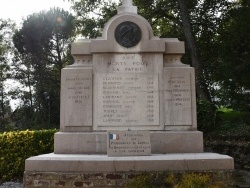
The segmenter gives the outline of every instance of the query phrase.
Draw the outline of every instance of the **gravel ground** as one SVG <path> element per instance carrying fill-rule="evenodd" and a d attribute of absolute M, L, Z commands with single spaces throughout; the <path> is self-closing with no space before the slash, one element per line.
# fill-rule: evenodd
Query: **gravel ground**
<path fill-rule="evenodd" d="M 2 184 L 1 183 L 0 188 L 23 188 L 23 184 L 18 182 L 6 182 Z"/>

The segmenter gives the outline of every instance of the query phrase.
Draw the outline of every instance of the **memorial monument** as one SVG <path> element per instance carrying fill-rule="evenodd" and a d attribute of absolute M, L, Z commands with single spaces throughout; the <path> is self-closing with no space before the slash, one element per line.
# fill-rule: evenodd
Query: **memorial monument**
<path fill-rule="evenodd" d="M 144 18 L 137 14 L 137 7 L 133 6 L 131 0 L 123 0 L 123 5 L 117 8 L 118 14 L 107 22 L 100 38 L 89 40 L 82 40 L 72 43 L 72 55 L 75 59 L 74 64 L 63 69 L 61 79 L 61 99 L 60 132 L 55 134 L 54 153 L 30 158 L 26 160 L 25 173 L 25 183 L 26 187 L 38 186 L 44 183 L 51 187 L 61 183 L 69 187 L 74 187 L 75 183 L 96 187 L 101 186 L 99 180 L 108 183 L 112 182 L 115 187 L 119 187 L 131 173 L 158 171 L 188 171 L 231 170 L 235 167 L 232 157 L 211 153 L 203 153 L 203 133 L 197 130 L 195 84 L 194 68 L 181 63 L 180 59 L 185 52 L 184 43 L 174 38 L 159 38 L 154 36 L 151 26 Z M 123 147 L 109 147 L 112 140 L 122 140 Z M 71 174 L 70 182 L 59 178 L 66 174 Z M 111 181 L 109 177 L 116 177 L 117 173 L 121 180 Z M 77 176 L 76 180 L 72 179 L 73 175 Z M 117 141 L 117 145 L 122 143 Z M 89 179 L 84 177 L 93 177 Z"/>

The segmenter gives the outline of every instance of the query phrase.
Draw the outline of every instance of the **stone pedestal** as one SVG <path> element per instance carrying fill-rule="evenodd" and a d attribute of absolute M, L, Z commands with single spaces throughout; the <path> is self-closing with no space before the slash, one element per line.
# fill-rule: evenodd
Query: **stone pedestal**
<path fill-rule="evenodd" d="M 151 146 L 151 150 L 152 154 L 164 154 L 185 153 L 203 153 L 203 136 L 202 132 L 198 131 L 151 131 L 150 134 Z M 55 148 L 54 153 L 57 154 L 107 154 L 107 132 L 83 132 L 81 133 L 77 132 L 71 133 L 73 132 L 60 132 L 55 134 L 55 144 L 54 142 Z"/>
<path fill-rule="evenodd" d="M 112 187 L 114 188 L 123 187 L 135 177 L 140 174 L 150 173 L 165 172 L 180 173 L 188 171 L 204 173 L 205 172 L 209 172 L 209 174 L 219 174 L 219 179 L 234 168 L 234 163 L 232 158 L 224 155 L 209 153 L 197 153 L 195 154 L 189 153 L 187 154 L 161 154 L 143 157 L 144 156 L 122 157 L 107 157 L 107 155 L 91 155 L 49 154 L 31 158 L 26 161 L 26 170 L 24 176 L 24 187 L 29 188 L 42 187 L 49 187 L 53 188 L 62 187 L 66 188 L 79 187 Z"/>
<path fill-rule="evenodd" d="M 211 153 L 189 153 L 187 154 L 157 154 L 150 156 L 140 156 L 118 157 L 109 157 L 106 155 L 87 155 L 53 154 L 49 154 L 43 155 L 36 157 L 32 157 L 26 160 L 26 172 L 93 172 L 113 172 L 117 173 L 133 171 L 143 172 L 158 171 L 199 171 L 222 170 L 233 170 L 234 166 L 234 160 L 229 156 Z"/>

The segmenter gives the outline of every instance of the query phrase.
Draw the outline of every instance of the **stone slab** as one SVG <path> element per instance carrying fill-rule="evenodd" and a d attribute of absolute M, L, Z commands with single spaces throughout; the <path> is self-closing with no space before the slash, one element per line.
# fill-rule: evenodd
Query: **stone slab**
<path fill-rule="evenodd" d="M 91 54 L 91 49 L 90 51 L 91 47 L 90 49 L 91 45 L 91 40 L 85 39 L 86 40 L 81 39 L 83 40 L 79 40 L 76 42 L 71 43 L 71 53 L 72 55 L 76 55 Z"/>
<path fill-rule="evenodd" d="M 107 134 L 107 152 L 108 156 L 144 156 L 151 155 L 150 133 L 149 131 L 119 131 L 116 130 L 112 131 L 108 131 Z"/>
<path fill-rule="evenodd" d="M 66 126 L 71 126 L 78 127 L 76 126 L 88 127 L 92 127 L 92 70 L 90 69 L 68 68 L 62 69 L 61 84 L 61 103 L 60 118 L 60 122 L 61 130 L 64 130 Z"/>
<path fill-rule="evenodd" d="M 175 39 L 165 39 L 165 54 L 184 54 L 185 52 L 185 45 L 183 41 L 178 41 L 180 40 L 173 38 Z"/>
<path fill-rule="evenodd" d="M 162 89 L 163 85 L 162 81 L 163 65 L 163 58 L 162 54 L 130 54 L 126 53 L 120 54 L 115 54 L 109 53 L 107 54 L 95 54 L 93 57 L 93 73 L 94 77 L 93 88 L 93 129 L 96 130 L 145 130 L 164 130 L 163 119 L 163 106 L 160 102 L 163 98 L 163 93 Z"/>
<path fill-rule="evenodd" d="M 54 154 L 49 154 L 41 155 L 36 157 L 32 157 L 26 160 L 25 165 L 25 171 L 28 172 L 117 172 L 140 171 L 170 171 L 168 170 L 177 171 L 193 171 L 200 170 L 204 171 L 213 170 L 234 170 L 234 161 L 232 157 L 227 156 L 214 153 L 189 153 L 187 154 L 171 154 L 163 155 L 163 154 L 148 156 L 140 156 L 118 157 L 109 157 L 106 155 L 72 155 L 66 154 L 62 155 Z"/>
<path fill-rule="evenodd" d="M 104 74 L 98 74 L 95 78 L 98 80 L 97 85 L 98 90 L 97 93 L 97 101 L 98 105 L 97 112 L 96 123 L 98 127 L 105 127 L 110 126 L 119 127 L 117 126 L 123 127 L 126 129 L 130 128 L 131 125 L 136 126 L 146 126 L 159 125 L 159 103 L 158 80 L 158 75 L 138 74 L 121 74 L 108 73 Z"/>
<path fill-rule="evenodd" d="M 203 133 L 199 131 L 150 131 L 151 150 L 153 154 L 179 153 L 199 153 L 203 152 Z M 54 145 L 54 152 L 57 154 L 107 154 L 107 132 L 59 132 L 55 134 Z"/>
<path fill-rule="evenodd" d="M 170 68 L 170 67 L 166 68 L 165 66 L 164 71 L 164 93 L 165 115 L 165 127 L 172 126 L 190 126 L 193 130 L 197 128 L 196 116 L 196 105 L 195 90 L 195 86 L 194 69 L 189 67 Z"/>

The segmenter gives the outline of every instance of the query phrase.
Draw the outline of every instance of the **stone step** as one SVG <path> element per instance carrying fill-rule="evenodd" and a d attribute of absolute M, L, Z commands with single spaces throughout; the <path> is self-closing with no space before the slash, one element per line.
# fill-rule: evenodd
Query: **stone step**
<path fill-rule="evenodd" d="M 51 153 L 53 154 L 48 154 L 32 157 L 26 160 L 25 169 L 26 172 L 115 172 L 138 171 L 167 171 L 171 170 L 176 171 L 198 171 L 221 170 L 234 170 L 234 162 L 233 158 L 228 156 L 214 153 L 198 153 L 176 154 L 156 154 L 149 156 L 140 156 L 118 157 L 109 157 L 106 155 L 97 155 L 57 154 Z"/>

